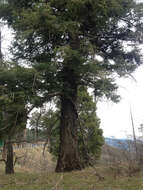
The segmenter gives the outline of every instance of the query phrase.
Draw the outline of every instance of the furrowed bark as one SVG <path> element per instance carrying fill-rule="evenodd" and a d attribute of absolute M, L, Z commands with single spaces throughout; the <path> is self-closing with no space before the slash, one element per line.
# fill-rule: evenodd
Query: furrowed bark
<path fill-rule="evenodd" d="M 69 99 L 62 97 L 61 104 L 62 104 L 61 117 L 60 137 L 60 149 L 58 161 L 56 169 L 56 172 L 65 172 L 75 170 L 79 170 L 82 168 L 81 165 L 79 156 L 78 152 L 77 133 L 77 116 L 73 104 Z"/>
<path fill-rule="evenodd" d="M 5 165 L 6 163 L 5 168 L 5 173 L 8 174 L 14 174 L 14 169 L 13 154 L 13 146 L 11 142 L 9 140 L 6 144 L 6 152 L 7 150 L 6 160 Z"/>
<path fill-rule="evenodd" d="M 63 94 L 61 97 L 61 114 L 60 133 L 60 144 L 59 155 L 56 170 L 56 172 L 68 172 L 74 170 L 78 170 L 82 169 L 82 168 L 78 151 L 78 143 L 77 139 L 78 135 L 77 136 L 78 130 L 77 132 L 78 125 L 78 121 L 77 112 L 75 107 L 77 99 L 77 87 L 75 78 L 73 70 L 65 69 L 65 81 L 64 85 Z"/>

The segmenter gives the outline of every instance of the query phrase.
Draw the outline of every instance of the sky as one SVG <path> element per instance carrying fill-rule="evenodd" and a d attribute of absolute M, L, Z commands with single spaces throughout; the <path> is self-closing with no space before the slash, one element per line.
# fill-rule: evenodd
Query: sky
<path fill-rule="evenodd" d="M 98 101 L 97 110 L 98 115 L 101 120 L 101 128 L 103 129 L 104 135 L 105 137 L 126 138 L 130 135 L 132 135 L 132 127 L 130 110 L 132 111 L 133 119 L 135 130 L 137 137 L 142 136 L 142 133 L 139 133 L 139 130 L 138 130 L 140 126 L 143 122 L 143 66 L 141 66 L 132 74 L 135 80 L 131 78 L 126 78 L 119 79 L 116 81 L 119 86 L 118 93 L 121 97 L 121 101 L 117 104 L 105 101 L 99 102 Z M 137 4 L 143 2 L 143 0 L 136 0 Z M 142 52 L 143 54 L 143 49 Z"/>
<path fill-rule="evenodd" d="M 141 123 L 143 123 L 143 66 L 141 66 L 132 74 L 135 79 L 129 78 L 124 79 L 126 78 L 119 79 L 116 81 L 119 86 L 118 93 L 121 97 L 121 100 L 118 104 L 107 101 L 98 102 L 97 107 L 97 111 L 98 115 L 101 120 L 101 128 L 102 128 L 104 132 L 104 136 L 108 137 L 125 138 L 129 135 L 132 135 L 132 125 L 131 120 L 130 109 L 131 107 L 133 117 L 136 134 L 137 136 L 141 136 L 138 129 L 139 128 Z"/>
<path fill-rule="evenodd" d="M 133 74 L 134 79 L 132 78 L 121 78 L 116 81 L 119 87 L 118 92 L 118 93 L 121 97 L 121 101 L 117 104 L 107 101 L 102 101 L 98 102 L 97 107 L 97 112 L 98 116 L 101 120 L 101 125 L 100 125 L 104 132 L 104 137 L 126 138 L 128 135 L 132 135 L 132 128 L 130 112 L 130 107 L 131 107 L 134 123 L 135 129 L 137 136 L 141 136 L 141 133 L 138 132 L 138 129 L 141 123 L 143 123 L 143 66 L 140 66 Z M 8 59 L 10 58 L 10 54 L 8 52 L 8 47 L 10 43 L 11 39 L 11 32 L 6 25 L 2 30 L 2 49 L 5 57 Z M 143 0 L 138 0 L 138 2 L 143 2 Z"/>

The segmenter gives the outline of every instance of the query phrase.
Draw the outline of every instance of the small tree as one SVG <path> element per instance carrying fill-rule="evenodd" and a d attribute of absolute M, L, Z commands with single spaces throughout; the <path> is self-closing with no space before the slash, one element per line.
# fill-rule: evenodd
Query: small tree
<path fill-rule="evenodd" d="M 11 63 L 12 64 L 5 64 L 6 67 L 1 67 L 0 70 L 0 124 L 0 138 L 4 140 L 5 140 L 5 146 L 7 153 L 5 162 L 6 164 L 6 173 L 9 174 L 14 173 L 13 158 L 13 152 L 12 141 L 17 133 L 23 131 L 26 127 L 27 120 L 29 111 L 32 109 L 28 107 L 28 103 L 32 103 L 34 106 L 34 101 L 36 96 L 35 92 L 32 87 L 33 87 L 33 82 L 34 76 L 35 74 L 33 69 L 26 69 Z"/>
<path fill-rule="evenodd" d="M 96 104 L 93 100 L 93 98 L 87 91 L 87 89 L 83 88 L 85 89 L 79 89 L 78 104 L 78 108 L 77 108 L 79 119 L 79 143 L 79 149 L 82 161 L 84 166 L 88 165 L 92 165 L 96 163 L 94 162 L 99 159 L 101 152 L 102 145 L 104 144 L 104 139 L 102 134 L 103 134 L 102 130 L 100 127 L 100 120 L 97 116 L 96 111 Z"/>

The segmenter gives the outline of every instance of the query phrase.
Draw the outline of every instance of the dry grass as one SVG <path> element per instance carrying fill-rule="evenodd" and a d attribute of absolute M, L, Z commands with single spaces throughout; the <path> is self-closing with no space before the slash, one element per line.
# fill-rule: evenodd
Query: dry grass
<path fill-rule="evenodd" d="M 43 152 L 42 147 L 36 147 L 32 148 L 29 147 L 25 148 L 17 149 L 13 152 L 15 152 L 15 157 L 18 157 L 18 159 L 15 165 L 23 170 L 29 170 L 34 172 L 38 172 L 53 171 L 55 167 L 55 164 L 52 158 L 52 156 L 47 150 L 44 155 L 43 157 L 42 150 Z"/>
<path fill-rule="evenodd" d="M 90 168 L 81 171 L 77 171 L 69 173 L 59 174 L 53 172 L 37 173 L 26 172 L 22 170 L 20 172 L 20 170 L 16 168 L 16 174 L 14 175 L 9 175 L 5 176 L 3 171 L 0 172 L 0 190 L 142 190 L 143 188 L 142 174 L 139 174 L 133 177 L 120 176 L 115 179 L 114 178 L 112 171 L 110 168 L 103 168 L 101 167 L 96 169 Z M 98 176 L 95 174 L 100 173 L 100 175 L 104 175 L 104 179 L 100 180 Z"/>

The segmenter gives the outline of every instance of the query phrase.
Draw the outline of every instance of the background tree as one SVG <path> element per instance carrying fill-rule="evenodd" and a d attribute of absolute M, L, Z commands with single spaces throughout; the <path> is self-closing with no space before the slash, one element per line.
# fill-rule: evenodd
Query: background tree
<path fill-rule="evenodd" d="M 82 168 L 78 151 L 78 140 L 77 136 L 78 126 L 78 119 L 76 109 L 78 90 L 80 86 L 90 87 L 95 89 L 95 95 L 106 95 L 109 99 L 116 100 L 115 92 L 117 87 L 114 81 L 113 73 L 117 73 L 122 77 L 131 73 L 141 64 L 139 52 L 137 46 L 141 41 L 142 15 L 141 8 L 137 8 L 133 0 L 82 0 L 71 0 L 67 1 L 63 0 L 28 0 L 7 0 L 7 4 L 1 5 L 0 17 L 7 21 L 8 25 L 14 29 L 15 33 L 15 37 L 12 50 L 16 60 L 26 59 L 32 66 L 40 72 L 43 79 L 41 85 L 41 90 L 44 97 L 47 97 L 49 93 L 54 95 L 59 95 L 61 106 L 60 135 L 60 148 L 56 171 L 61 172 L 74 170 Z M 129 49 L 124 48 L 124 44 L 133 47 Z M 99 55 L 102 61 L 98 59 Z"/>
<path fill-rule="evenodd" d="M 79 90 L 78 101 L 78 108 L 77 106 L 79 121 L 79 138 L 78 136 L 79 151 L 81 156 L 81 160 L 82 160 L 84 166 L 90 165 L 94 165 L 95 163 L 100 157 L 102 145 L 104 144 L 104 139 L 102 130 L 100 127 L 100 120 L 97 116 L 96 111 L 96 104 L 94 100 L 93 102 L 93 97 L 88 93 L 87 89 L 81 89 Z"/>
<path fill-rule="evenodd" d="M 36 141 L 40 140 L 37 138 L 39 138 L 39 134 L 41 126 L 41 117 L 42 113 L 41 112 L 41 108 L 39 113 L 37 110 L 36 112 L 32 113 L 30 121 L 30 126 L 32 126 L 32 129 L 34 133 L 34 137 L 33 137 L 35 140 Z"/>
<path fill-rule="evenodd" d="M 57 157 L 58 156 L 59 142 L 59 125 L 60 117 L 59 110 L 57 109 L 55 110 L 50 107 L 48 110 L 45 110 L 41 112 L 41 113 L 37 111 L 33 112 L 32 116 L 30 119 L 30 128 L 35 131 L 35 128 L 37 128 L 37 119 L 38 121 L 39 136 L 38 140 L 44 140 L 45 142 L 44 146 L 43 153 L 44 154 L 46 147 L 48 144 L 48 149 L 50 153 Z M 40 119 L 39 117 L 40 115 Z"/>
<path fill-rule="evenodd" d="M 17 134 L 24 131 L 22 130 L 26 129 L 26 127 L 28 115 L 31 110 L 31 107 L 29 107 L 29 104 L 32 103 L 31 106 L 37 106 L 34 104 L 34 100 L 36 96 L 35 91 L 33 91 L 33 80 L 35 73 L 33 69 L 29 69 L 21 67 L 11 63 L 12 64 L 6 64 L 5 62 L 5 66 L 0 68 L 0 138 L 4 140 L 5 140 L 5 146 L 7 154 L 6 155 L 7 157 L 5 161 L 6 165 L 6 173 L 11 174 L 9 173 L 14 173 L 13 158 L 13 152 L 12 141 L 16 135 Z"/>

